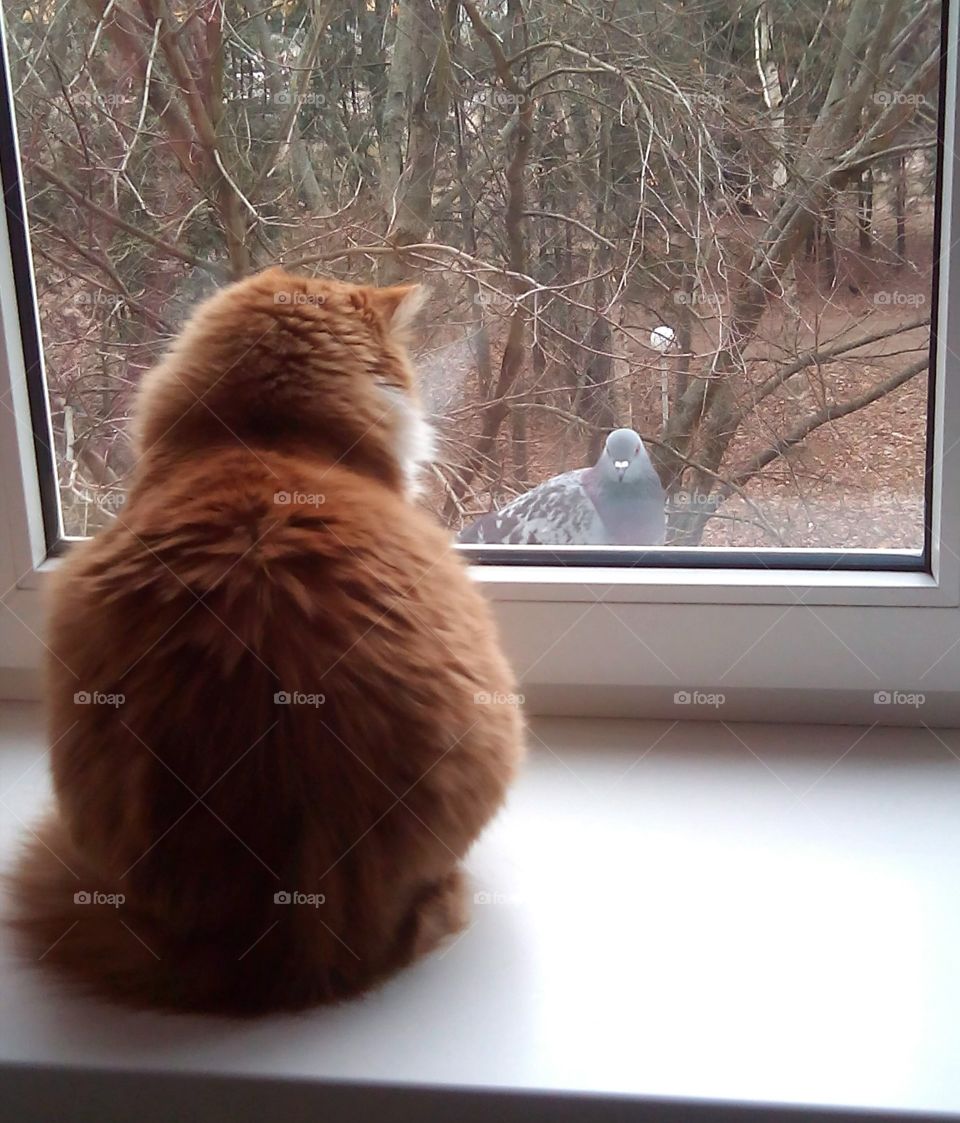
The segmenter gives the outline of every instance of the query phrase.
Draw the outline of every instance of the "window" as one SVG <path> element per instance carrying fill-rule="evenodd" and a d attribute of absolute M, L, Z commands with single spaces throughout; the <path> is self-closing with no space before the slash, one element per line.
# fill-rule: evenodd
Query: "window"
<path fill-rule="evenodd" d="M 952 401 L 956 340 L 949 300 L 953 167 L 939 152 L 953 152 L 955 28 L 932 0 L 901 5 L 660 0 L 646 7 L 402 0 L 398 5 L 189 4 L 174 11 L 151 4 L 36 5 L 16 0 L 4 9 L 8 91 L 2 125 L 9 253 L 2 307 L 9 371 L 5 497 L 14 529 L 9 569 L 19 589 L 44 551 L 117 518 L 132 462 L 124 433 L 133 389 L 196 299 L 233 276 L 270 263 L 386 282 L 416 275 L 434 294 L 417 349 L 425 399 L 443 438 L 426 501 L 457 533 L 500 609 L 509 640 L 541 686 L 734 683 L 744 689 L 789 683 L 785 650 L 792 646 L 802 685 L 845 686 L 929 674 L 946 688 L 953 654 L 925 673 L 919 651 L 909 672 L 863 655 L 864 623 L 911 648 L 909 612 L 958 604 L 956 520 L 945 488 L 960 433 Z M 665 544 L 616 511 L 592 468 L 616 428 L 638 432 L 664 490 Z M 543 545 L 528 513 L 472 536 L 469 527 L 562 473 L 584 469 L 564 495 L 597 514 L 589 534 L 559 503 L 563 535 Z M 947 639 L 954 616 L 930 612 Z"/>
<path fill-rule="evenodd" d="M 925 546 L 928 376 L 934 275 L 941 27 L 938 4 L 924 0 L 877 20 L 873 4 L 669 3 L 596 17 L 587 6 L 405 2 L 395 6 L 188 5 L 174 12 L 152 5 L 38 6 L 23 0 L 6 7 L 7 36 L 45 357 L 62 521 L 67 535 L 83 535 L 115 517 L 133 461 L 124 435 L 132 392 L 196 298 L 223 281 L 274 260 L 351 277 L 429 276 L 435 287 L 420 354 L 424 395 L 443 438 L 427 501 L 455 530 L 566 470 L 604 465 L 557 495 L 553 527 L 535 504 L 504 527 L 487 519 L 484 543 L 652 545 L 660 536 L 642 513 L 665 502 L 661 489 L 632 465 L 619 477 L 603 442 L 618 427 L 638 431 L 667 491 L 668 544 L 885 551 L 874 564 L 918 565 Z"/>

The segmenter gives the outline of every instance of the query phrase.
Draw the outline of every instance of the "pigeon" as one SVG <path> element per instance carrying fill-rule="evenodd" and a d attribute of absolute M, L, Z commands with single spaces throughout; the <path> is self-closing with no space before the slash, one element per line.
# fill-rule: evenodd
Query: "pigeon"
<path fill-rule="evenodd" d="M 579 545 L 660 545 L 665 537 L 665 492 L 638 433 L 624 427 L 610 433 L 597 463 L 590 467 L 573 470 L 552 478 L 510 502 L 500 510 L 486 514 L 459 533 L 460 543 L 560 546 Z"/>

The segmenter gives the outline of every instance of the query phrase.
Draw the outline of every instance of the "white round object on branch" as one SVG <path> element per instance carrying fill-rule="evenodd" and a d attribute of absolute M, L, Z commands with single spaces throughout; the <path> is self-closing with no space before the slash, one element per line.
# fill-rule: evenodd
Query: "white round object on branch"
<path fill-rule="evenodd" d="M 665 325 L 661 325 L 652 330 L 650 337 L 650 347 L 661 352 L 666 352 L 676 347 L 676 335 L 673 329 Z"/>

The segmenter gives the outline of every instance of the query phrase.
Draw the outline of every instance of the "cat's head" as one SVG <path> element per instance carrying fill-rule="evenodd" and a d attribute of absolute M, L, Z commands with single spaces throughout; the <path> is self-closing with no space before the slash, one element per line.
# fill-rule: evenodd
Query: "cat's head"
<path fill-rule="evenodd" d="M 180 455 L 214 444 L 235 443 L 317 453 L 374 474 L 390 484 L 413 490 L 418 466 L 432 457 L 431 430 L 422 417 L 411 364 L 405 347 L 408 328 L 425 298 L 421 285 L 378 287 L 296 276 L 275 267 L 227 287 L 199 306 L 166 358 L 145 377 L 137 408 L 136 427 L 141 454 Z"/>

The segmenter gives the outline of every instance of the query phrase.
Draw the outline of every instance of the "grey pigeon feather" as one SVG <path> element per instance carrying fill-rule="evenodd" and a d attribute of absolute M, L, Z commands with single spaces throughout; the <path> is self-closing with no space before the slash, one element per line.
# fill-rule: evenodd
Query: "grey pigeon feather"
<path fill-rule="evenodd" d="M 483 516 L 460 533 L 458 540 L 463 543 L 560 546 L 577 545 L 662 545 L 665 535 L 665 498 L 662 486 L 639 435 L 631 429 L 617 429 L 609 435 L 597 464 L 558 475 L 513 500 L 503 508 Z"/>

